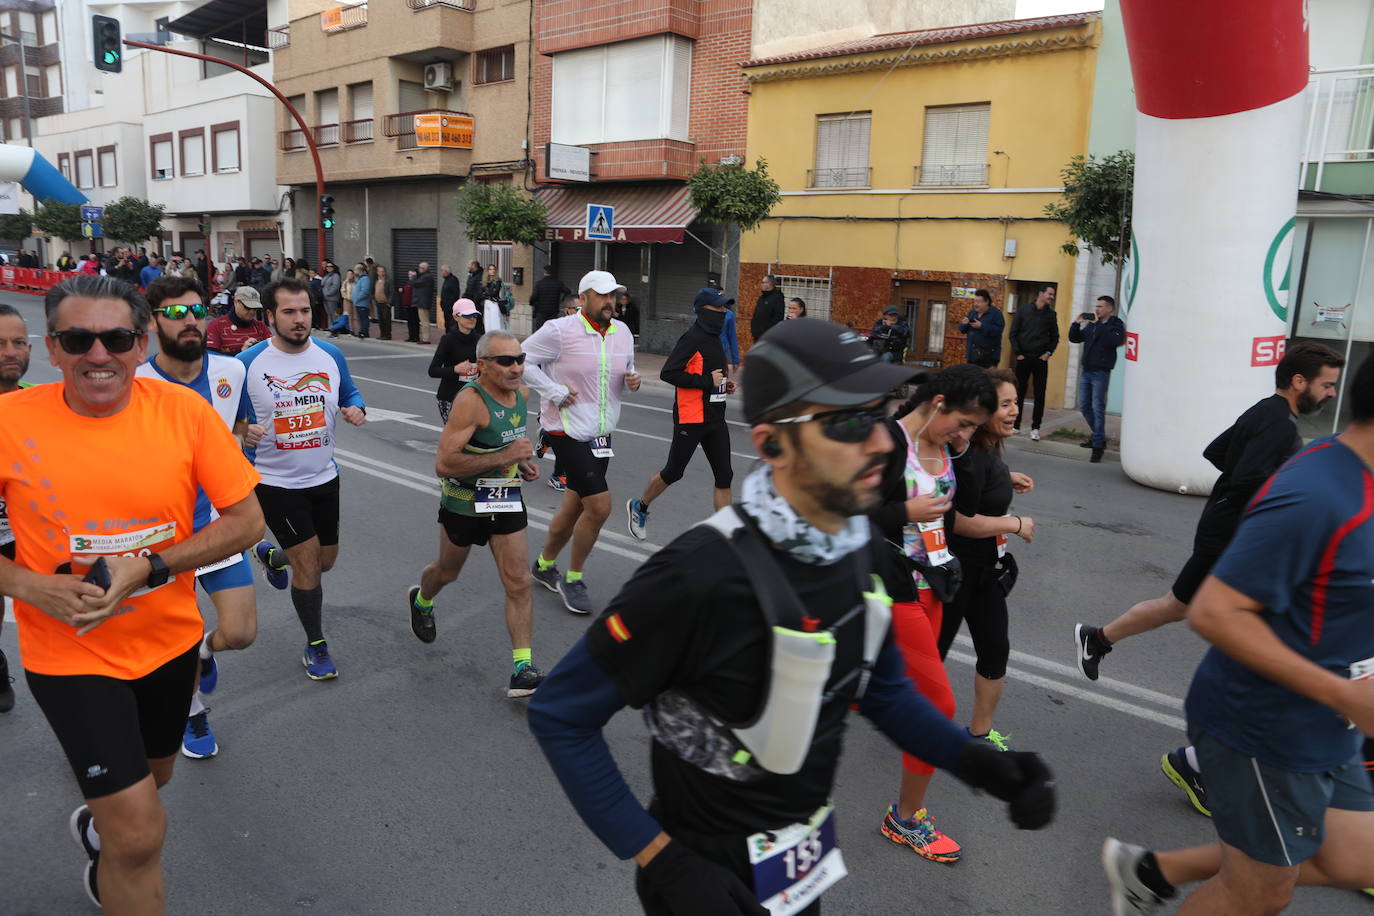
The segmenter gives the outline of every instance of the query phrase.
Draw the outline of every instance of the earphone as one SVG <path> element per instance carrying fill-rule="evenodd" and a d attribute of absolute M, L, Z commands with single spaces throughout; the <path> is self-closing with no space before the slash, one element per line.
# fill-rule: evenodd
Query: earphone
<path fill-rule="evenodd" d="M 761 451 L 764 456 L 770 458 L 777 458 L 781 456 L 783 452 L 783 447 L 774 439 L 771 438 L 764 441 L 761 447 Z"/>

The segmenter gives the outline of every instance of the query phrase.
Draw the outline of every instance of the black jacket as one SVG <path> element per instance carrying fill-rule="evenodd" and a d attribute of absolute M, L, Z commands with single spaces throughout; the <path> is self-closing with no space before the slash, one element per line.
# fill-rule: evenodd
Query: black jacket
<path fill-rule="evenodd" d="M 1280 466 L 1301 449 L 1302 443 L 1295 416 L 1286 399 L 1276 394 L 1263 399 L 1245 411 L 1234 424 L 1209 444 L 1203 452 L 1203 457 L 1221 471 L 1198 523 L 1196 539 L 1220 553 L 1233 536 L 1245 509 L 1263 484 Z"/>
<path fill-rule="evenodd" d="M 428 371 L 429 377 L 441 379 L 436 396 L 439 400 L 452 402 L 465 383 L 460 377 L 453 372 L 453 367 L 462 362 L 475 362 L 477 342 L 481 336 L 476 329 L 471 333 L 465 334 L 455 328 L 443 334 L 438 343 Z"/>
<path fill-rule="evenodd" d="M 450 311 L 454 303 L 462 297 L 460 283 L 457 277 L 451 274 L 443 278 L 440 294 L 440 301 L 446 313 Z"/>
<path fill-rule="evenodd" d="M 1084 344 L 1080 364 L 1083 370 L 1112 370 L 1117 362 L 1117 349 L 1124 344 L 1126 332 L 1124 323 L 1114 315 L 1103 321 L 1096 321 L 1089 323 L 1081 329 L 1077 320 L 1071 324 L 1069 330 L 1069 342 Z"/>
<path fill-rule="evenodd" d="M 435 275 L 432 270 L 427 270 L 416 275 L 412 282 L 412 306 L 421 307 L 428 309 L 433 308 L 435 296 Z"/>
<path fill-rule="evenodd" d="M 530 298 L 530 303 L 533 315 L 537 317 L 551 317 L 556 315 L 563 300 L 570 292 L 569 288 L 555 276 L 546 275 L 535 283 Z"/>
<path fill-rule="evenodd" d="M 1013 355 L 1030 358 L 1053 352 L 1060 340 L 1057 315 L 1053 307 L 1049 306 L 1039 310 L 1032 303 L 1021 307 L 1015 312 L 1009 337 Z"/>
<path fill-rule="evenodd" d="M 781 290 L 775 289 L 761 293 L 757 300 L 751 322 L 751 334 L 755 342 L 772 327 L 785 319 L 785 300 Z"/>
<path fill-rule="evenodd" d="M 720 401 L 712 401 L 712 396 L 717 393 L 724 395 L 724 383 L 718 390 L 712 381 L 713 370 L 728 371 L 721 335 L 725 313 L 703 308 L 698 311 L 697 320 L 678 340 L 660 372 L 660 378 L 675 387 L 673 414 L 675 424 L 724 423 L 726 406 L 723 396 Z"/>
<path fill-rule="evenodd" d="M 483 271 L 480 269 L 469 269 L 463 292 L 463 297 L 470 299 L 480 307 L 481 306 L 483 281 Z"/>

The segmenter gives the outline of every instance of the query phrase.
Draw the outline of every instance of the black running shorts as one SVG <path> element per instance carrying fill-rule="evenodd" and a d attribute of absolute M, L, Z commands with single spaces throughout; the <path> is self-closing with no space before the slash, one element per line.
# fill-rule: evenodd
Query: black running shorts
<path fill-rule="evenodd" d="M 526 511 L 501 513 L 477 516 L 469 516 L 455 513 L 441 507 L 437 518 L 451 543 L 458 547 L 485 546 L 492 535 L 503 535 L 516 533 L 525 529 L 528 523 Z"/>
<path fill-rule="evenodd" d="M 1197 591 L 1221 556 L 1222 551 L 1213 552 L 1200 550 L 1195 549 L 1178 575 L 1171 589 L 1175 598 L 1184 605 L 1190 604 Z"/>
<path fill-rule="evenodd" d="M 282 488 L 259 483 L 255 490 L 267 524 L 281 549 L 290 548 L 317 536 L 322 547 L 339 544 L 340 494 L 340 483 L 337 475 L 333 480 L 318 486 L 300 489 Z"/>
<path fill-rule="evenodd" d="M 46 675 L 25 671 L 28 685 L 68 758 L 84 798 L 101 798 L 132 786 L 149 774 L 148 760 L 170 757 L 179 751 L 199 668 L 199 638 L 188 650 L 140 679 L 126 680 L 96 675 Z"/>
<path fill-rule="evenodd" d="M 559 467 L 566 478 L 568 488 L 585 498 L 607 492 L 609 488 L 606 477 L 610 459 L 593 457 L 590 443 L 572 439 L 565 435 L 550 435 L 550 441 Z"/>

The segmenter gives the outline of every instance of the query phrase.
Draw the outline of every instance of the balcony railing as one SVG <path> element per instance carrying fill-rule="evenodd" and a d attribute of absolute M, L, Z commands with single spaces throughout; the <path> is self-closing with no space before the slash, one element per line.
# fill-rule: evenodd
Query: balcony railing
<path fill-rule="evenodd" d="M 413 10 L 419 10 L 434 7 L 443 7 L 471 11 L 474 7 L 474 0 L 408 0 L 409 7 Z"/>
<path fill-rule="evenodd" d="M 290 26 L 288 25 L 269 29 L 267 33 L 267 42 L 270 50 L 279 50 L 290 46 Z"/>
<path fill-rule="evenodd" d="M 1310 165 L 1316 164 L 1313 187 L 1320 189 L 1325 168 L 1328 163 L 1374 161 L 1374 64 L 1347 68 L 1314 70 L 1306 94 L 1306 138 L 1302 161 L 1301 180 L 1306 180 Z"/>
<path fill-rule="evenodd" d="M 327 9 L 320 13 L 320 26 L 322 31 L 331 34 L 366 26 L 368 22 L 368 9 L 366 3 L 348 6 L 339 6 Z"/>
<path fill-rule="evenodd" d="M 914 166 L 912 187 L 958 187 L 963 186 L 982 187 L 987 185 L 989 167 L 988 163 L 964 163 L 957 164 Z"/>
<path fill-rule="evenodd" d="M 316 146 L 330 146 L 338 144 L 340 140 L 340 126 L 337 122 L 331 124 L 317 125 L 312 128 L 314 135 Z"/>
<path fill-rule="evenodd" d="M 289 151 L 307 149 L 307 144 L 304 131 L 298 128 L 280 131 L 280 135 L 279 148 L 283 151 Z"/>
<path fill-rule="evenodd" d="M 472 117 L 468 113 L 441 109 L 426 109 L 387 115 L 384 124 L 384 136 L 398 139 L 398 149 L 404 150 L 418 148 L 415 133 L 415 116 L 425 114 L 452 115 L 466 117 Z"/>
<path fill-rule="evenodd" d="M 343 142 L 347 144 L 369 142 L 374 140 L 375 118 L 349 120 L 342 124 L 342 134 Z"/>
<path fill-rule="evenodd" d="M 871 167 L 844 167 L 842 168 L 828 168 L 807 170 L 807 187 L 812 189 L 825 188 L 862 188 L 871 186 Z"/>

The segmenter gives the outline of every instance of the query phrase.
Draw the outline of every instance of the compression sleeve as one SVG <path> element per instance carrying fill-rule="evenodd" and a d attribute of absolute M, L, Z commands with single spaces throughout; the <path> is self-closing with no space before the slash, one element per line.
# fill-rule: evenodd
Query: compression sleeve
<path fill-rule="evenodd" d="M 894 742 L 900 749 L 942 769 L 953 770 L 961 751 L 970 739 L 968 735 L 932 706 L 917 690 L 905 674 L 903 661 L 899 648 L 889 639 L 877 659 L 859 708 L 861 713 Z"/>
<path fill-rule="evenodd" d="M 603 736 L 602 728 L 626 704 L 614 682 L 592 659 L 584 637 L 580 638 L 542 683 L 532 699 L 528 711 L 528 724 L 573 806 L 592 832 L 619 858 L 628 859 L 647 846 L 662 829 L 637 800 L 624 780 Z"/>

